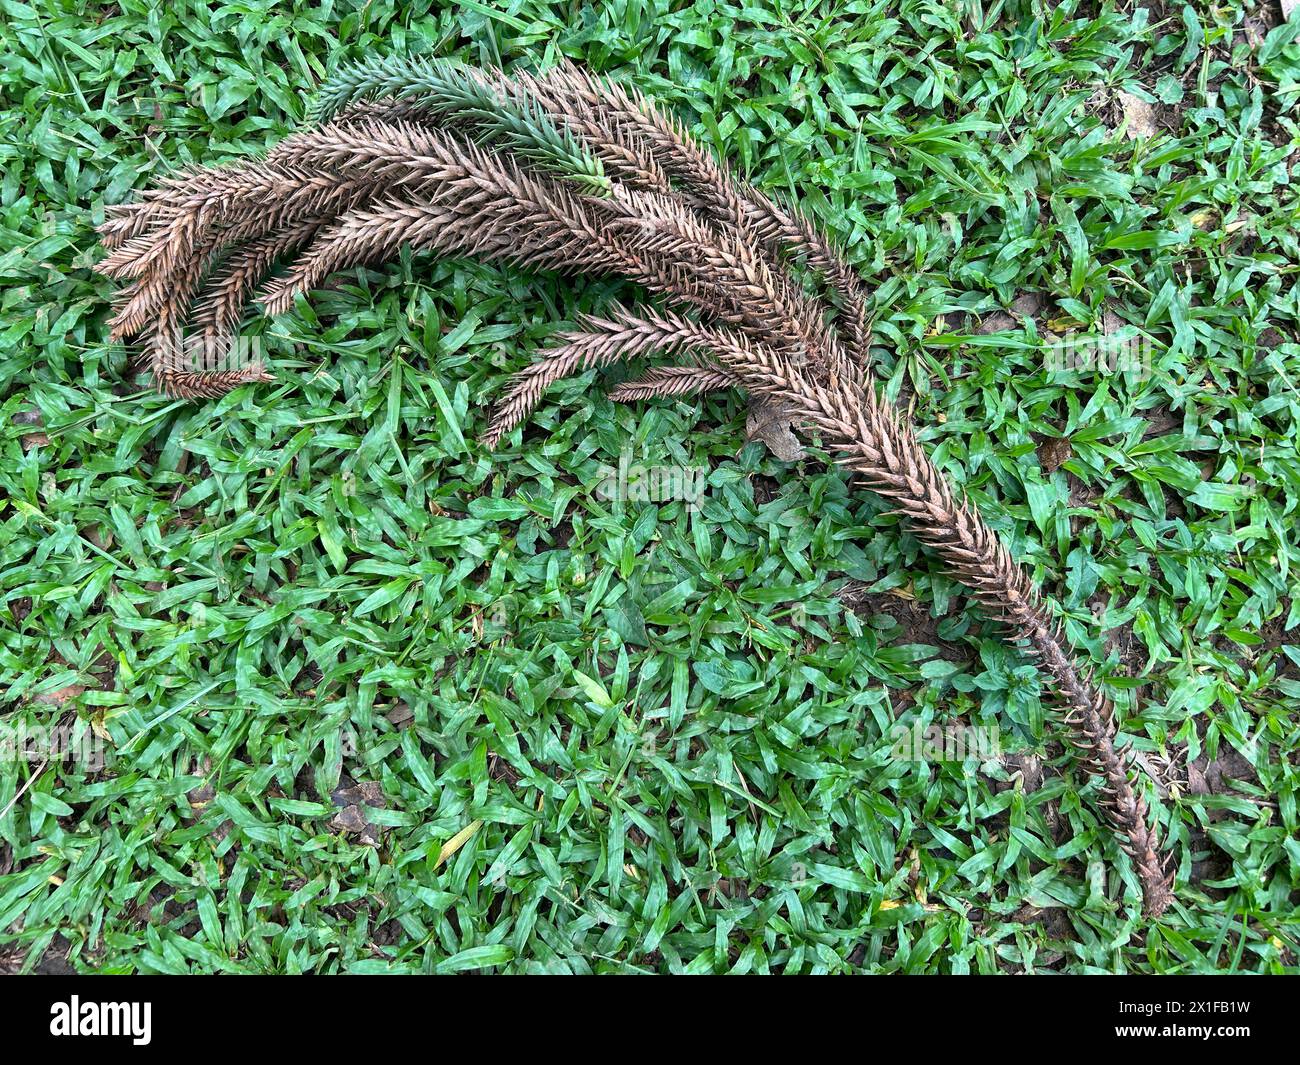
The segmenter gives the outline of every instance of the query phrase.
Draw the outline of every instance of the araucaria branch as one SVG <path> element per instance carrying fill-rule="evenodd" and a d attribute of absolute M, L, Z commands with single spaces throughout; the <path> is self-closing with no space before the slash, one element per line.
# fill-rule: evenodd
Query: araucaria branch
<path fill-rule="evenodd" d="M 975 511 L 955 497 L 907 425 L 880 395 L 868 366 L 867 295 L 857 275 L 809 221 L 736 178 L 669 117 L 636 92 L 568 65 L 515 77 L 436 59 L 391 58 L 347 68 L 323 85 L 312 126 L 280 143 L 265 159 L 169 176 L 135 203 L 110 208 L 100 231 L 109 253 L 98 269 L 129 281 L 112 324 L 115 337 L 142 337 L 158 387 L 177 397 L 215 396 L 270 376 L 261 364 L 231 366 L 221 360 L 257 287 L 266 312 L 281 313 L 337 270 L 390 258 L 403 246 L 450 256 L 474 256 L 520 267 L 620 275 L 640 283 L 676 310 L 617 309 L 583 322 L 515 378 L 483 440 L 492 447 L 528 417 L 552 382 L 593 367 L 650 354 L 677 358 L 620 387 L 615 398 L 632 401 L 736 387 L 781 406 L 897 511 L 1049 678 L 1061 702 L 1061 723 L 1138 878 L 1147 915 L 1159 915 L 1174 897 L 1148 810 L 1119 743 L 1114 709 L 1075 659 L 1049 606 Z M 821 296 L 809 295 L 808 273 L 821 280 Z"/>

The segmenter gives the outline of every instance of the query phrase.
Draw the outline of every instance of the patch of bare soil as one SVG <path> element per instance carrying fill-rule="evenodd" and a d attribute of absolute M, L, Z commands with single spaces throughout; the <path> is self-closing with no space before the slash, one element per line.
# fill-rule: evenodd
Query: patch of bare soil
<path fill-rule="evenodd" d="M 1287 627 L 1287 621 L 1291 611 L 1292 601 L 1289 597 L 1282 597 L 1279 603 L 1279 611 L 1274 617 L 1264 622 L 1259 628 L 1258 633 L 1262 641 L 1260 649 L 1270 651 L 1275 651 L 1285 644 L 1300 644 L 1300 626 Z"/>
<path fill-rule="evenodd" d="M 1031 795 L 1041 788 L 1047 775 L 1057 776 L 1056 770 L 1044 765 L 1043 759 L 1029 750 L 1004 755 L 1000 761 L 1008 777 L 1004 780 L 989 780 L 990 789 L 995 793 L 1000 793 L 1019 785 L 1026 795 Z M 1069 835 L 1068 826 L 1061 823 L 1058 802 L 1050 801 L 1043 805 L 1043 815 L 1053 839 L 1058 845 L 1066 842 Z M 1051 744 L 1052 753 L 1059 753 L 1059 745 Z M 1007 819 L 1004 813 L 1001 817 L 1003 824 Z"/>
<path fill-rule="evenodd" d="M 858 617 L 866 621 L 882 615 L 890 617 L 903 631 L 890 641 L 899 644 L 920 644 L 937 647 L 941 658 L 950 662 L 968 663 L 972 659 L 965 645 L 944 640 L 938 633 L 938 624 L 952 614 L 937 618 L 932 617 L 927 607 L 913 599 L 896 595 L 891 592 L 872 593 L 863 582 L 850 580 L 840 591 L 839 600 Z"/>
<path fill-rule="evenodd" d="M 30 972 L 35 975 L 76 975 L 76 970 L 67 962 L 68 942 L 57 935 Z M 0 947 L 0 975 L 18 975 L 21 969 L 27 952 L 27 948 L 16 946 Z"/>
<path fill-rule="evenodd" d="M 1143 441 L 1171 434 L 1181 429 L 1183 418 L 1167 408 L 1162 407 L 1140 412 L 1147 424 L 1142 437 Z"/>
<path fill-rule="evenodd" d="M 1013 913 L 1010 919 L 1018 923 L 1038 925 L 1048 939 L 1065 942 L 1077 940 L 1070 918 L 1063 907 L 1051 907 L 1042 909 L 1026 904 Z M 1066 952 L 1048 948 L 1039 952 L 1035 959 L 1035 969 L 1059 969 L 1067 959 Z M 1020 972 L 1019 968 L 1007 962 L 1002 962 L 1003 968 L 1010 972 Z"/>
<path fill-rule="evenodd" d="M 761 506 L 776 498 L 780 494 L 781 483 L 774 478 L 761 474 L 756 474 L 750 477 L 754 501 L 757 506 Z"/>
<path fill-rule="evenodd" d="M 1226 740 L 1221 737 L 1216 754 L 1212 759 L 1205 750 L 1194 762 L 1186 762 L 1186 747 L 1171 752 L 1168 784 L 1183 794 L 1193 796 L 1241 794 L 1235 783 L 1257 784 L 1258 778 L 1254 766 Z M 1189 848 L 1194 856 L 1190 879 L 1201 884 L 1201 889 L 1216 898 L 1224 898 L 1224 893 L 1204 883 L 1227 878 L 1232 872 L 1232 859 L 1215 844 L 1207 829 L 1198 824 L 1191 824 L 1188 833 Z M 1230 817 L 1229 811 L 1208 807 L 1203 810 L 1205 824 L 1211 825 Z"/>
<path fill-rule="evenodd" d="M 1148 653 L 1146 646 L 1134 632 L 1132 622 L 1125 622 L 1120 624 L 1107 626 L 1103 634 L 1103 644 L 1108 657 L 1113 654 L 1118 660 L 1124 672 L 1135 677 L 1147 663 Z M 1089 599 L 1088 605 L 1093 615 L 1099 622 L 1104 614 L 1108 600 L 1108 595 L 1100 593 Z M 1150 689 L 1145 685 L 1135 690 L 1135 695 L 1139 703 L 1145 700 Z"/>

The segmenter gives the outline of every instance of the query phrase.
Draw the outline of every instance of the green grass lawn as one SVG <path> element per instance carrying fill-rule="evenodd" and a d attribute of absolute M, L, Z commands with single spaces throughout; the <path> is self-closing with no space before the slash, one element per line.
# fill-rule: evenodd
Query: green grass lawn
<path fill-rule="evenodd" d="M 0 1 L 0 739 L 68 725 L 99 758 L 0 758 L 0 969 L 163 972 L 702 972 L 1295 971 L 1300 948 L 1297 812 L 1300 684 L 1300 285 L 1299 13 L 1283 24 L 1276 3 L 896 2 L 608 3 Z M 614 405 L 603 394 L 625 372 L 589 373 L 554 389 L 534 419 L 491 454 L 476 444 L 492 396 L 548 337 L 627 288 L 406 255 L 386 270 L 352 271 L 281 319 L 252 321 L 277 382 L 196 404 L 158 396 L 124 347 L 105 342 L 112 284 L 93 274 L 101 212 L 172 168 L 262 151 L 301 122 L 314 84 L 341 60 L 417 50 L 507 65 L 568 57 L 639 84 L 763 189 L 797 200 L 833 234 L 871 287 L 878 372 L 935 457 L 1063 610 L 1070 636 L 1112 692 L 1177 863 L 1179 901 L 1157 924 L 1143 920 L 1132 870 L 1072 772 L 1037 673 L 984 622 L 911 535 L 816 449 L 788 464 L 746 438 L 743 397 Z M 1003 753 L 957 761 L 896 758 L 894 725 L 997 728 Z M 1149 372 L 1051 372 L 1051 344 L 1072 333 L 1144 353 Z M 620 466 L 699 471 L 699 500 L 619 498 L 607 485 Z"/>

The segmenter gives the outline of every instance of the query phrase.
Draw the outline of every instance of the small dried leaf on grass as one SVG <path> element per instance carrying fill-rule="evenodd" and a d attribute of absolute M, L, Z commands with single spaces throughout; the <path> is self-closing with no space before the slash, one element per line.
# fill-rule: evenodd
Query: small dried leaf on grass
<path fill-rule="evenodd" d="M 11 424 L 19 428 L 32 430 L 22 434 L 20 440 L 24 453 L 39 447 L 49 445 L 50 437 L 42 431 L 44 425 L 41 410 L 34 408 L 26 408 L 13 414 L 10 419 Z"/>
<path fill-rule="evenodd" d="M 385 715 L 388 721 L 399 730 L 407 728 L 414 720 L 414 713 L 406 703 L 399 702 Z"/>
<path fill-rule="evenodd" d="M 84 686 L 77 684 L 72 684 L 54 691 L 37 694 L 32 697 L 31 701 L 37 703 L 62 706 L 80 696 L 87 690 Z"/>
<path fill-rule="evenodd" d="M 1037 449 L 1037 454 L 1042 471 L 1046 474 L 1051 474 L 1057 470 L 1073 456 L 1072 447 L 1068 437 L 1042 440 Z"/>
<path fill-rule="evenodd" d="M 1118 101 L 1122 109 L 1125 121 L 1126 136 L 1130 139 L 1148 138 L 1156 135 L 1158 131 L 1155 110 L 1150 103 L 1131 93 L 1120 91 L 1118 95 Z"/>
<path fill-rule="evenodd" d="M 380 783 L 373 781 L 337 788 L 331 795 L 331 799 L 340 810 L 331 821 L 331 826 L 344 832 L 359 836 L 360 842 L 370 845 L 377 845 L 382 835 L 382 828 L 371 823 L 365 813 L 365 808 L 385 809 L 387 805 Z"/>
<path fill-rule="evenodd" d="M 985 317 L 981 322 L 976 333 L 984 336 L 1015 329 L 1017 324 L 1014 318 L 1004 310 L 996 310 Z"/>
<path fill-rule="evenodd" d="M 806 451 L 792 432 L 792 421 L 787 409 L 770 401 L 759 399 L 751 399 L 746 422 L 746 442 L 761 441 L 778 460 L 785 462 L 795 462 L 806 458 Z"/>

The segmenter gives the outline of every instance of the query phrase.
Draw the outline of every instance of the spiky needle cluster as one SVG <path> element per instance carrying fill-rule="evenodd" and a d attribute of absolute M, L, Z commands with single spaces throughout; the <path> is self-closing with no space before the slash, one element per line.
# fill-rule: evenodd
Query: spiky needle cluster
<path fill-rule="evenodd" d="M 616 399 L 633 400 L 738 387 L 784 408 L 895 508 L 1052 681 L 1062 703 L 1061 719 L 1085 770 L 1099 780 L 1100 802 L 1140 880 L 1146 913 L 1158 916 L 1174 897 L 1144 800 L 1136 788 L 1111 705 L 1073 658 L 1051 610 L 978 514 L 955 496 L 895 409 L 879 396 L 868 366 L 867 299 L 860 280 L 812 224 L 732 175 L 670 118 L 634 91 L 568 65 L 511 77 L 442 60 L 399 58 L 372 60 L 342 71 L 323 86 L 311 127 L 284 140 L 265 159 L 173 174 L 135 203 L 111 208 L 99 232 L 109 253 L 98 269 L 127 280 L 112 327 L 114 337 L 142 337 L 158 386 L 174 396 L 218 396 L 243 383 L 269 379 L 262 365 L 222 365 L 255 288 L 267 313 L 282 312 L 337 270 L 388 259 L 402 247 L 552 270 L 618 274 L 634 280 L 685 312 L 622 309 L 583 322 L 514 379 L 491 421 L 484 442 L 492 447 L 531 413 L 550 384 L 586 369 L 654 353 L 680 359 L 619 388 Z M 821 279 L 823 296 L 810 295 L 809 277 Z"/>

